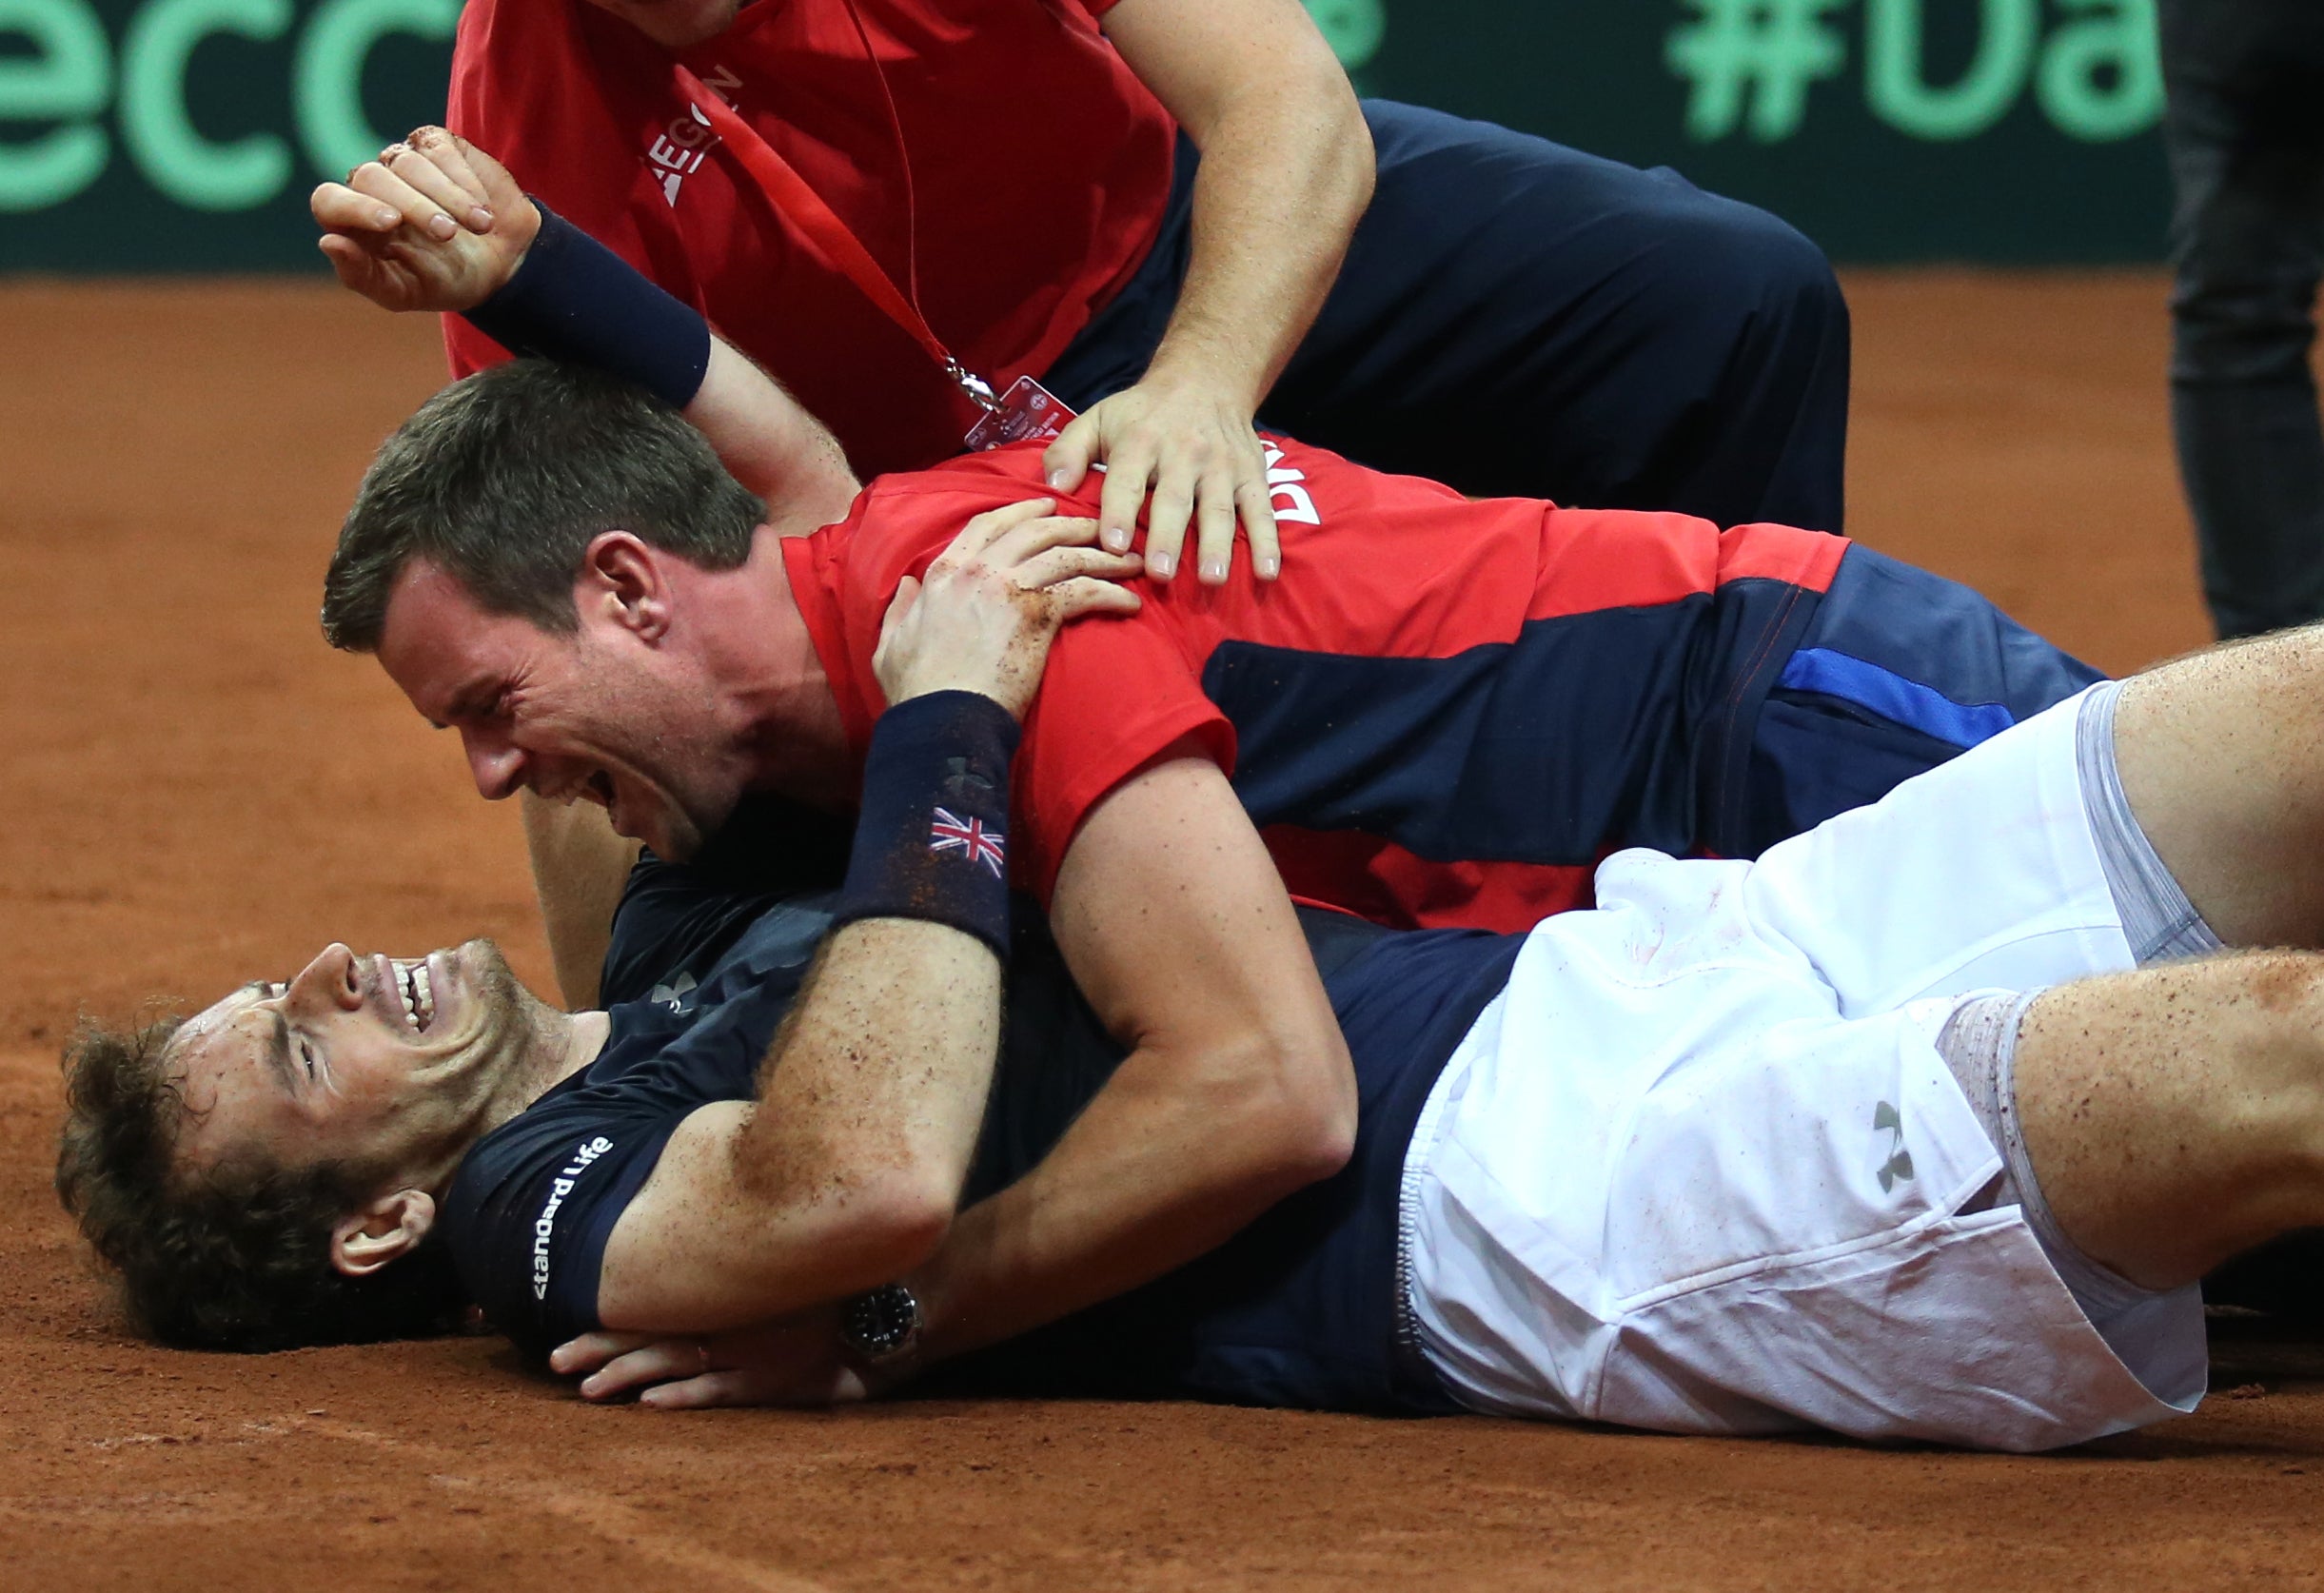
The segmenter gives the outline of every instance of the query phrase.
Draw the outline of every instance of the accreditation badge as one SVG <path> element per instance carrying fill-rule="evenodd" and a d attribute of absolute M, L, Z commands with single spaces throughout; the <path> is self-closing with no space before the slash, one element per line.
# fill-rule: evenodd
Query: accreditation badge
<path fill-rule="evenodd" d="M 1020 442 L 1054 438 L 1077 417 L 1073 411 L 1029 376 L 1020 376 L 1000 397 L 995 407 L 985 412 L 965 435 L 966 446 L 973 451 L 983 451 Z"/>

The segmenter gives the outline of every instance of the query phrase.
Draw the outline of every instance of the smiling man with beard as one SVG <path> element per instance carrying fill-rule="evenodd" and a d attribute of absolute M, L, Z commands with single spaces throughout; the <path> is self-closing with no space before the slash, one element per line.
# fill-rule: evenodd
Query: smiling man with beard
<path fill-rule="evenodd" d="M 607 1037 L 604 1013 L 567 1017 L 523 989 L 491 942 L 478 939 L 410 963 L 329 947 L 286 982 L 255 981 L 183 1023 L 166 1021 L 128 1034 L 86 1029 L 67 1057 L 73 1108 L 57 1172 L 60 1190 L 103 1255 L 121 1271 L 133 1318 L 167 1342 L 251 1348 L 409 1335 L 449 1328 L 465 1301 L 439 1246 L 412 1254 L 434 1223 L 437 1198 L 471 1145 L 591 1057 Z M 412 1255 L 389 1275 L 384 1264 Z"/>

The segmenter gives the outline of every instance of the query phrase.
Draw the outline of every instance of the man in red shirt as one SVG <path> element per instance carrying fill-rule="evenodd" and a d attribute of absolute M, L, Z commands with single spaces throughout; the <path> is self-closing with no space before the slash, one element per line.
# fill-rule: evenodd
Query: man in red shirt
<path fill-rule="evenodd" d="M 1563 509 L 1537 500 L 1467 500 L 1440 484 L 1372 471 L 1290 439 L 1266 439 L 1268 505 L 1311 574 L 1287 586 L 1241 576 L 1217 588 L 1155 582 L 1136 621 L 1077 627 L 1032 719 L 1020 792 L 1019 874 L 1045 903 L 1082 819 L 1113 789 L 1175 749 L 1219 766 L 1296 895 L 1385 922 L 1520 929 L 1585 900 L 1596 859 L 1623 844 L 1743 857 L 1861 803 L 2098 678 L 1964 589 L 1823 534 L 1762 522 L 1725 529 L 1685 515 Z M 489 155 L 440 134 L 418 160 L 502 220 L 488 235 L 444 227 L 364 256 L 363 288 L 387 305 L 464 311 L 524 343 L 541 324 L 612 328 L 584 351 L 606 368 L 659 384 L 789 538 L 766 573 L 812 655 L 797 663 L 822 707 L 804 726 L 828 766 L 803 775 L 795 739 L 760 728 L 695 802 L 670 792 L 622 791 L 605 768 L 550 780 L 567 796 L 588 785 L 664 855 L 690 851 L 724 820 L 737 790 L 778 787 L 831 807 L 854 798 L 848 765 L 879 708 L 868 663 L 887 603 L 967 521 L 1040 495 L 1042 455 L 1024 445 L 879 479 L 862 493 L 818 423 L 684 309 L 558 218 L 542 218 Z M 491 797 L 541 783 L 519 744 L 468 732 L 477 785 Z M 356 189 L 325 185 L 315 203 L 325 226 L 370 204 Z M 568 966 L 593 967 L 598 928 L 551 914 L 551 938 L 589 943 Z M 548 858 L 542 906 L 572 891 L 572 865 Z M 671 386 L 664 345 L 705 348 Z M 358 645 L 380 645 L 374 612 Z"/>
<path fill-rule="evenodd" d="M 1847 376 L 1846 312 L 1819 251 L 1771 216 L 1696 190 L 1670 171 L 1642 172 L 1483 124 L 1355 97 L 1297 0 L 474 0 L 461 20 L 447 122 L 504 159 L 540 197 L 699 311 L 831 425 L 860 473 L 926 466 L 955 451 L 976 411 L 942 370 L 945 354 L 999 386 L 1033 374 L 1085 414 L 1048 451 L 1056 488 L 1076 491 L 1091 461 L 1110 465 L 1099 510 L 1110 545 L 1125 546 L 1150 489 L 1149 569 L 1167 580 L 1192 518 L 1204 580 L 1222 580 L 1238 510 L 1266 569 L 1270 513 L 1253 418 L 1382 468 L 1421 473 L 1464 489 L 1839 529 Z M 482 225 L 401 146 L 354 179 L 383 207 L 348 218 L 326 246 L 345 271 L 397 224 Z M 446 332 L 456 375 L 502 357 L 492 339 L 455 322 Z M 833 250 L 851 241 L 898 296 L 883 312 Z"/>
<path fill-rule="evenodd" d="M 1766 775 L 1792 776 L 1753 744 L 1761 709 L 1801 647 L 1829 640 L 1815 616 L 1847 558 L 1881 571 L 1902 570 L 1835 537 L 1765 523 L 1723 531 L 1694 517 L 1561 509 L 1531 500 L 1469 501 L 1436 483 L 1367 470 L 1289 438 L 1265 442 L 1288 570 L 1281 583 L 1148 584 L 1138 615 L 1070 628 L 1027 724 L 1014 807 L 1019 881 L 1046 904 L 1080 825 L 1112 790 L 1173 751 L 1224 769 L 1293 895 L 1398 926 L 1462 925 L 1514 931 L 1587 901 L 1591 871 L 1605 851 L 1625 845 L 1743 855 L 1883 793 L 1894 778 L 1878 758 L 1846 768 L 1866 725 L 1861 710 L 1828 721 L 1814 756 L 1851 781 L 1836 805 Z M 1022 445 L 875 481 L 840 523 L 779 542 L 784 582 L 831 688 L 850 757 L 859 756 L 881 706 L 870 671 L 881 620 L 903 580 L 916 579 L 964 522 L 1039 493 L 1038 455 Z M 2021 707 L 2039 706 L 2096 678 L 2057 666 L 2004 684 Z M 1983 601 L 1913 571 L 1903 577 L 1940 607 L 2007 626 Z M 1093 508 L 1085 496 L 1057 505 L 1067 515 Z"/>
<path fill-rule="evenodd" d="M 1519 929 L 1585 900 L 1594 863 L 1620 845 L 1746 856 L 1885 791 L 2098 678 L 1959 587 L 1821 533 L 1762 522 L 1725 529 L 1687 515 L 1563 509 L 1534 499 L 1470 501 L 1434 482 L 1379 473 L 1290 439 L 1268 439 L 1263 455 L 1271 511 L 1308 573 L 1298 582 L 1153 583 L 1136 620 L 1075 628 L 1032 717 L 1016 798 L 1021 879 L 1046 902 L 1079 825 L 1112 790 L 1172 753 L 1192 754 L 1232 777 L 1234 794 L 1294 895 L 1382 921 Z M 430 165 L 502 219 L 483 233 L 407 234 L 365 287 L 383 301 L 491 316 L 522 342 L 542 323 L 615 328 L 590 351 L 603 365 L 656 374 L 664 344 L 701 344 L 701 369 L 664 394 L 763 502 L 750 513 L 774 530 L 763 576 L 805 652 L 792 663 L 817 710 L 784 730 L 738 705 L 699 793 L 663 788 L 644 766 L 625 785 L 614 757 L 542 777 L 541 757 L 572 766 L 571 750 L 463 725 L 479 788 L 494 797 L 526 787 L 597 796 L 665 856 L 689 853 L 724 820 L 739 789 L 778 788 L 827 807 L 853 800 L 851 765 L 878 709 L 870 655 L 890 600 L 967 521 L 1041 493 L 1042 457 L 1027 444 L 879 479 L 861 494 L 813 418 L 677 305 L 563 222 L 543 224 L 500 166 L 472 148 L 441 138 Z M 551 914 L 552 941 L 598 942 L 601 927 Z M 339 187 L 316 196 L 325 225 L 367 199 Z M 374 614 L 349 634 L 380 647 L 385 587 L 372 580 Z M 573 866 L 542 868 L 544 905 L 572 891 Z M 347 544 L 383 534 L 381 512 L 358 506 Z M 607 508 L 567 499 L 561 512 L 611 527 Z M 622 449 L 619 439 L 569 443 L 573 454 Z M 1087 488 L 1068 510 L 1100 507 Z"/>

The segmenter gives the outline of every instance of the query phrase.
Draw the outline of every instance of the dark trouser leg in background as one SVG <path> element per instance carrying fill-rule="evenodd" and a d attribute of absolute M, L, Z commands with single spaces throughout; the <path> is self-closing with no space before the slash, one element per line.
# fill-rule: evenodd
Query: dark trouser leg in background
<path fill-rule="evenodd" d="M 1324 310 L 1260 412 L 1260 423 L 1379 468 L 1429 476 L 1471 494 L 1538 496 L 1579 506 L 1689 511 L 1727 525 L 1766 520 L 1833 531 L 1841 529 L 1849 356 L 1847 311 L 1827 262 L 1802 235 L 1763 211 L 1699 190 L 1670 171 L 1642 171 L 1506 129 L 1384 101 L 1365 104 L 1379 157 L 1379 185 Z M 1185 268 L 1190 153 L 1182 148 L 1179 192 L 1152 256 L 1044 378 L 1060 397 L 1081 408 L 1136 380 L 1161 333 Z"/>
<path fill-rule="evenodd" d="M 2309 0 L 2163 0 L 2161 37 L 2168 95 L 2165 138 L 2177 198 L 2173 231 L 2173 420 L 2180 465 L 2197 534 L 2205 595 L 2221 638 L 2250 635 L 2324 617 L 2324 440 L 2308 357 L 2314 334 L 2314 306 L 2324 262 L 2324 10 Z"/>

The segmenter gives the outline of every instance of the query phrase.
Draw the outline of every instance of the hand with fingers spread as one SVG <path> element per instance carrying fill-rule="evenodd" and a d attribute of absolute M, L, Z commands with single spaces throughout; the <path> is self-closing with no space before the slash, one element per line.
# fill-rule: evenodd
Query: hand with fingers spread
<path fill-rule="evenodd" d="M 1118 583 L 1142 572 L 1138 559 L 1096 546 L 1097 521 L 1052 515 L 1055 502 L 1043 498 L 976 515 L 919 580 L 904 578 L 884 620 L 873 669 L 890 703 L 941 690 L 968 690 L 993 698 L 1021 718 L 1038 685 L 1050 644 L 1061 624 L 1087 614 L 1134 614 L 1141 604 L 1136 593 Z"/>
<path fill-rule="evenodd" d="M 1190 522 L 1196 533 L 1197 575 L 1208 585 L 1227 580 L 1238 521 L 1250 544 L 1254 574 L 1264 580 L 1278 577 L 1281 560 L 1263 456 L 1253 426 L 1251 409 L 1219 391 L 1215 384 L 1152 370 L 1144 381 L 1093 405 L 1053 440 L 1043 458 L 1049 484 L 1062 493 L 1077 489 L 1093 462 L 1106 465 L 1099 521 L 1103 545 L 1118 553 L 1132 547 L 1141 508 L 1146 509 L 1145 564 L 1148 575 L 1166 581 L 1175 574 Z"/>
<path fill-rule="evenodd" d="M 441 127 L 423 127 L 351 172 L 345 183 L 323 183 L 311 194 L 310 211 L 325 232 L 319 244 L 344 285 L 390 310 L 459 312 L 480 304 L 513 276 L 541 227 L 539 211 L 506 170 L 487 154 Z"/>
<path fill-rule="evenodd" d="M 573 1339 L 553 1351 L 549 1365 L 554 1373 L 580 1378 L 579 1391 L 591 1402 L 604 1403 L 634 1396 L 640 1405 L 661 1410 L 744 1406 L 824 1406 L 858 1402 L 883 1390 L 876 1374 L 856 1367 L 846 1356 L 838 1333 L 838 1307 L 813 1308 L 764 1326 L 706 1335 L 659 1335 L 650 1333 L 596 1331 Z"/>

